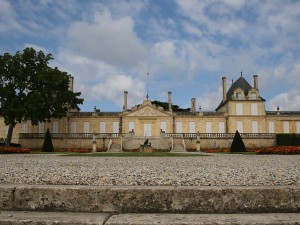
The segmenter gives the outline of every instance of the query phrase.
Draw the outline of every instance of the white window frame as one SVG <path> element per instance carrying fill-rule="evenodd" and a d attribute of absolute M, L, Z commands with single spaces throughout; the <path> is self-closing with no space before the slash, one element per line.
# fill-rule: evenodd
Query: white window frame
<path fill-rule="evenodd" d="M 236 103 L 236 115 L 243 115 L 243 103 Z"/>
<path fill-rule="evenodd" d="M 39 122 L 38 125 L 38 133 L 45 133 L 45 123 L 43 122 Z"/>
<path fill-rule="evenodd" d="M 206 128 L 206 133 L 212 133 L 212 122 L 208 121 L 207 120 L 205 124 Z"/>
<path fill-rule="evenodd" d="M 274 121 L 269 121 L 269 133 L 275 133 L 275 125 Z"/>
<path fill-rule="evenodd" d="M 135 122 L 130 121 L 128 124 L 128 132 L 131 132 L 132 130 L 135 131 Z"/>
<path fill-rule="evenodd" d="M 106 133 L 106 122 L 102 121 L 99 123 L 100 133 Z"/>
<path fill-rule="evenodd" d="M 26 122 L 22 122 L 21 125 L 21 132 L 19 133 L 28 133 L 28 127 Z"/>
<path fill-rule="evenodd" d="M 252 121 L 252 133 L 259 133 L 258 121 Z"/>
<path fill-rule="evenodd" d="M 160 126 L 161 131 L 166 132 L 167 132 L 167 125 L 166 121 L 161 121 Z"/>
<path fill-rule="evenodd" d="M 195 133 L 195 122 L 194 121 L 190 121 L 189 124 L 189 133 Z"/>
<path fill-rule="evenodd" d="M 251 115 L 258 115 L 258 104 L 256 103 L 251 103 Z"/>
<path fill-rule="evenodd" d="M 219 124 L 219 133 L 225 133 L 225 122 L 224 121 L 220 121 Z"/>
<path fill-rule="evenodd" d="M 84 134 L 89 133 L 90 133 L 90 123 L 88 122 L 84 122 L 83 125 L 83 133 L 86 133 Z"/>
<path fill-rule="evenodd" d="M 114 121 L 113 124 L 113 132 L 111 133 L 118 133 L 119 135 L 119 122 L 118 121 Z"/>
<path fill-rule="evenodd" d="M 182 122 L 176 122 L 176 133 L 182 133 Z"/>
<path fill-rule="evenodd" d="M 300 121 L 297 121 L 296 124 L 296 133 L 298 133 L 299 135 L 300 131 Z"/>
<path fill-rule="evenodd" d="M 244 133 L 243 128 L 243 121 L 237 121 L 237 129 L 239 133 Z"/>
<path fill-rule="evenodd" d="M 73 133 L 71 134 L 77 133 L 77 122 L 73 121 L 71 121 L 70 129 L 70 133 Z"/>
<path fill-rule="evenodd" d="M 152 136 L 152 124 L 150 123 L 145 123 L 144 126 L 144 135 L 145 137 L 149 137 Z"/>
<path fill-rule="evenodd" d="M 52 133 L 59 133 L 59 125 L 58 121 L 53 121 L 52 126 Z"/>
<path fill-rule="evenodd" d="M 289 121 L 283 121 L 283 127 L 284 131 L 282 132 L 286 133 L 289 133 L 290 132 L 289 129 Z"/>

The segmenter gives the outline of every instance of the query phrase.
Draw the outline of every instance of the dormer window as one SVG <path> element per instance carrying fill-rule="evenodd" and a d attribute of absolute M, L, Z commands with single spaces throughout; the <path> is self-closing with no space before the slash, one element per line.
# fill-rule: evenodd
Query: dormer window
<path fill-rule="evenodd" d="M 242 94 L 239 92 L 237 92 L 236 95 L 236 99 L 241 99 L 242 98 Z"/>
<path fill-rule="evenodd" d="M 251 97 L 250 95 L 251 99 L 257 99 L 257 94 L 255 92 L 251 92 Z"/>

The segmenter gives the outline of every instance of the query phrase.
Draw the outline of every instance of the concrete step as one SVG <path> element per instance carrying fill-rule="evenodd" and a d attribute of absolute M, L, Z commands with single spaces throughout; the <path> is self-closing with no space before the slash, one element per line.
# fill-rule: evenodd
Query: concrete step
<path fill-rule="evenodd" d="M 204 187 L 194 186 L 190 187 L 154 186 L 99 186 L 59 185 L 0 185 L 0 210 L 25 211 L 61 211 L 84 212 L 117 213 L 216 213 L 220 214 L 233 213 L 300 213 L 300 186 L 263 186 L 237 187 L 233 186 L 229 187 Z"/>
<path fill-rule="evenodd" d="M 278 225 L 299 225 L 300 218 L 300 214 L 293 213 L 277 214 L 120 214 L 116 215 L 112 214 L 96 213 L 86 213 L 64 212 L 41 212 L 7 211 L 0 211 L 0 224 L 5 225 L 19 225 L 23 224 L 38 225 L 44 224 L 51 225 L 120 225 L 183 225 L 224 225 L 263 225 L 267 224 Z"/>

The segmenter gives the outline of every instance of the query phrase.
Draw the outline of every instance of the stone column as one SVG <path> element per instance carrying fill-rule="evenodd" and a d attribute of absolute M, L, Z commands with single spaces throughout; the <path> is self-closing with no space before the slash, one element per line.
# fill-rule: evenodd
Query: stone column
<path fill-rule="evenodd" d="M 70 75 L 69 76 L 69 90 L 73 92 L 74 92 L 74 77 Z"/>

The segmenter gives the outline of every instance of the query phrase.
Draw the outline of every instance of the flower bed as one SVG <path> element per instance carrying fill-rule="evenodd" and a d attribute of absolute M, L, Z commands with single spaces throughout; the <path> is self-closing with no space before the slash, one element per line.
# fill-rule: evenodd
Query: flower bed
<path fill-rule="evenodd" d="M 7 154 L 22 153 L 30 153 L 30 149 L 28 148 L 16 147 L 12 147 L 0 146 L 0 154 Z"/>
<path fill-rule="evenodd" d="M 257 149 L 255 152 L 257 153 L 255 154 L 300 154 L 300 146 L 276 146 L 274 147 L 270 147 Z"/>

